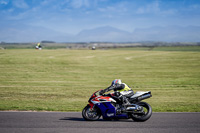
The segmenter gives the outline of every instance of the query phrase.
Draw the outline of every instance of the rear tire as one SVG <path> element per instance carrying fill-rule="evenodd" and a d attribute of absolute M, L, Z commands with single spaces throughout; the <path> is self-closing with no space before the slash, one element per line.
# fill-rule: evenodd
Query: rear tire
<path fill-rule="evenodd" d="M 152 109 L 150 105 L 148 103 L 144 102 L 140 102 L 136 104 L 142 107 L 143 107 L 144 110 L 143 113 L 133 113 L 131 114 L 131 118 L 135 121 L 139 122 L 143 122 L 147 120 L 151 117 L 152 113 Z"/>
<path fill-rule="evenodd" d="M 82 111 L 82 117 L 86 120 L 90 121 L 94 121 L 99 119 L 101 115 L 100 110 L 98 108 L 94 108 L 91 112 L 90 107 L 88 104 Z"/>

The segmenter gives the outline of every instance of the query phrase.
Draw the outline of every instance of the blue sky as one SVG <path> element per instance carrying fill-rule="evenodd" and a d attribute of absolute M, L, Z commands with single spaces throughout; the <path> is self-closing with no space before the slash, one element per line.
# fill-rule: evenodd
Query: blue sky
<path fill-rule="evenodd" d="M 125 31 L 132 32 L 137 28 L 148 28 L 154 26 L 167 26 L 171 25 L 186 26 L 194 25 L 195 26 L 200 26 L 200 0 L 0 0 L 0 30 L 4 28 L 15 28 L 26 30 L 23 26 L 28 27 L 41 27 L 68 34 L 77 34 L 85 29 L 91 29 L 104 26 L 111 26 Z"/>

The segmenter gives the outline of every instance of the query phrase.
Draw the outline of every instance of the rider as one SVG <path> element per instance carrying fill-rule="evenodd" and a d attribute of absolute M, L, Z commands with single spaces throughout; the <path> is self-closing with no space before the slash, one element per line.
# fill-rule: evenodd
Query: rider
<path fill-rule="evenodd" d="M 120 92 L 118 96 L 119 99 L 121 99 L 123 105 L 124 104 L 130 104 L 128 100 L 127 101 L 127 97 L 129 97 L 133 95 L 134 93 L 132 89 L 127 85 L 124 83 L 122 83 L 120 79 L 115 79 L 114 81 L 113 79 L 111 86 L 110 86 L 107 88 L 101 91 L 100 93 L 103 94 L 106 92 L 111 91 L 111 90 L 118 91 Z"/>

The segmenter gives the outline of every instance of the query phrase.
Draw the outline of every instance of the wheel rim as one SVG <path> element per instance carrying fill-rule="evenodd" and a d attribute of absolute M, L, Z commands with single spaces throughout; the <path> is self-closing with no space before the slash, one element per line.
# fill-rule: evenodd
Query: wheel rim
<path fill-rule="evenodd" d="M 88 110 L 87 108 L 85 114 L 87 118 L 92 119 L 98 119 L 99 115 L 96 109 L 95 108 L 92 112 L 89 107 Z"/>
<path fill-rule="evenodd" d="M 139 118 L 143 117 L 147 115 L 149 111 L 149 107 L 144 104 L 140 104 L 142 105 L 138 105 L 143 109 L 141 109 L 141 113 L 133 113 L 132 115 L 135 117 Z"/>

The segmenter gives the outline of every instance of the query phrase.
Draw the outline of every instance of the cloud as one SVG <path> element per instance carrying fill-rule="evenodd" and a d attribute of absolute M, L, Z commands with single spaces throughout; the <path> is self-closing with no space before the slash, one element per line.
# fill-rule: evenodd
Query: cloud
<path fill-rule="evenodd" d="M 13 3 L 13 4 L 15 7 L 25 9 L 29 8 L 28 4 L 23 0 L 16 0 L 18 1 L 14 0 Z"/>
<path fill-rule="evenodd" d="M 190 4 L 189 9 L 194 9 L 192 10 L 197 9 L 199 10 L 200 9 L 200 5 L 198 4 L 194 4 L 196 5 L 191 5 Z"/>
<path fill-rule="evenodd" d="M 162 1 L 154 1 L 153 3 L 149 3 L 146 5 L 142 7 L 140 7 L 136 10 L 136 14 L 142 14 L 140 15 L 145 14 L 143 15 L 147 14 L 156 15 L 164 16 L 171 15 L 175 15 L 178 11 L 178 10 L 172 7 L 168 9 L 169 8 L 165 8 L 162 4 L 163 4 Z M 165 2 L 164 4 L 166 4 Z"/>
<path fill-rule="evenodd" d="M 6 0 L 0 0 L 0 5 L 7 5 L 8 3 L 8 1 Z"/>
<path fill-rule="evenodd" d="M 137 14 L 142 14 L 155 13 L 160 12 L 160 8 L 159 1 L 155 1 L 155 2 L 149 4 L 142 7 L 139 7 L 136 11 Z"/>
<path fill-rule="evenodd" d="M 71 6 L 74 8 L 89 7 L 90 7 L 90 1 L 88 0 L 73 0 L 71 2 Z"/>

